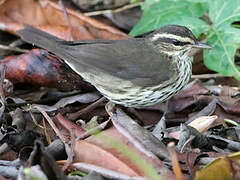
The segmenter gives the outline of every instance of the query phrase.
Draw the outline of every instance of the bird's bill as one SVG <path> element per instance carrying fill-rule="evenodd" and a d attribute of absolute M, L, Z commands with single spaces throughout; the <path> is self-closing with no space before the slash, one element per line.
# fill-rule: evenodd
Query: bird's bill
<path fill-rule="evenodd" d="M 193 48 L 197 48 L 208 49 L 212 49 L 212 47 L 204 43 L 200 42 L 197 42 L 193 45 L 192 46 Z"/>

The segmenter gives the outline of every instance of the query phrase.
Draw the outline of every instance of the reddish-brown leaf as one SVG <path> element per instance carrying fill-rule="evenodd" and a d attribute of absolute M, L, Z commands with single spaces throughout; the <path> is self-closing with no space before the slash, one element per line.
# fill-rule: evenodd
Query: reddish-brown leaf
<path fill-rule="evenodd" d="M 6 75 L 5 77 L 14 83 L 24 83 L 33 84 L 41 86 L 59 88 L 57 89 L 64 90 L 83 89 L 88 90 L 92 87 L 87 83 L 83 81 L 81 77 L 74 72 L 64 63 L 58 59 L 54 56 L 49 54 L 47 51 L 43 50 L 34 49 L 28 53 L 17 56 L 9 56 L 4 59 L 0 62 L 0 69 L 4 65 L 6 65 Z"/>
<path fill-rule="evenodd" d="M 82 13 L 67 8 L 68 15 L 69 13 L 70 24 L 72 27 L 73 32 L 70 32 L 69 23 L 63 11 L 57 2 L 52 0 L 23 0 L 19 1 L 13 0 L 5 0 L 0 6 L 0 29 L 6 31 L 16 34 L 16 30 L 17 31 L 23 28 L 23 24 L 29 24 L 48 32 L 53 34 L 63 39 L 68 40 L 72 40 L 72 37 L 74 40 L 93 39 L 123 39 L 129 37 L 121 31 L 97 21 L 92 18 L 84 16 Z"/>
<path fill-rule="evenodd" d="M 142 159 L 144 159 L 147 164 L 152 166 L 156 171 L 160 173 L 163 179 L 175 179 L 173 175 L 167 167 L 157 158 L 146 156 L 146 154 L 139 152 L 128 140 L 128 139 L 123 136 L 113 127 L 100 133 L 99 135 L 92 136 L 83 141 L 77 141 L 75 148 L 75 162 L 83 162 L 88 163 L 106 168 L 112 170 L 120 172 L 130 176 L 147 176 L 143 170 L 144 164 L 138 165 L 133 162 L 130 157 L 128 157 L 120 151 L 112 146 L 106 139 L 102 138 L 101 133 L 105 136 L 109 136 L 112 139 L 116 140 L 125 145 L 128 146 L 129 150 L 135 153 Z"/>

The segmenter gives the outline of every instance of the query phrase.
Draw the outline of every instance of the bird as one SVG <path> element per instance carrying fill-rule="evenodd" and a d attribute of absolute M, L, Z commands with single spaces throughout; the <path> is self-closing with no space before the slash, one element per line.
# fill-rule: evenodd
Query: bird
<path fill-rule="evenodd" d="M 192 48 L 210 49 L 212 47 L 197 40 L 191 30 L 184 26 L 170 24 L 164 26 L 153 32 L 143 37 L 123 39 L 121 40 L 107 40 L 101 39 L 77 41 L 66 41 L 26 24 L 18 33 L 23 40 L 27 42 L 47 50 L 53 53 L 60 58 L 85 80 L 95 86 L 99 92 L 113 103 L 122 105 L 126 107 L 140 108 L 153 105 L 158 103 L 167 101 L 178 92 L 189 82 L 192 72 L 192 58 L 189 54 Z"/>

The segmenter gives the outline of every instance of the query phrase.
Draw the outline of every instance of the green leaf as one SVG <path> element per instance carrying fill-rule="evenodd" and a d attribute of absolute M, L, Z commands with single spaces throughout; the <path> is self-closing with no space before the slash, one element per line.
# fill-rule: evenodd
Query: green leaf
<path fill-rule="evenodd" d="M 180 0 L 176 1 L 170 0 L 162 0 L 158 1 L 154 0 L 148 0 L 142 7 L 143 11 L 144 11 L 142 16 L 138 24 L 134 27 L 130 33 L 131 36 L 135 36 L 141 34 L 157 29 L 164 25 L 169 24 L 177 23 L 178 24 L 187 25 L 191 27 L 192 22 L 190 22 L 191 18 L 195 17 L 199 17 L 203 15 L 206 11 L 207 7 L 206 3 L 200 3 L 190 2 L 187 0 Z M 202 25 L 204 23 L 199 20 L 196 24 L 198 23 Z"/>
<path fill-rule="evenodd" d="M 214 1 L 209 1 L 209 7 L 211 7 L 209 10 L 209 16 L 211 20 L 216 28 L 221 29 L 225 27 L 226 27 L 230 26 L 228 25 L 235 21 L 240 20 L 240 9 L 239 4 L 240 6 L 240 1 L 238 0 L 212 0 Z"/>
<path fill-rule="evenodd" d="M 234 60 L 234 56 L 236 51 L 240 44 L 240 29 L 238 29 L 231 27 L 231 23 L 235 21 L 240 20 L 240 1 L 232 0 L 215 0 L 213 1 L 209 1 L 209 7 L 211 7 L 209 10 L 209 16 L 212 23 L 211 30 L 208 35 L 207 38 L 208 43 L 212 45 L 214 48 L 213 50 L 204 52 L 204 63 L 208 68 L 221 73 L 228 76 L 233 76 L 239 80 L 240 80 L 240 74 L 239 67 L 235 64 Z"/>
<path fill-rule="evenodd" d="M 132 4 L 140 2 L 140 0 L 131 0 L 130 3 Z"/>
<path fill-rule="evenodd" d="M 236 21 L 240 21 L 240 0 L 187 0 L 146 0 L 142 7 L 143 13 L 142 17 L 139 22 L 129 34 L 133 36 L 155 30 L 166 24 L 177 24 L 186 26 L 191 29 L 196 36 L 198 36 L 205 32 L 207 43 L 213 46 L 214 50 L 208 50 L 204 51 L 204 64 L 210 69 L 228 76 L 232 76 L 240 80 L 240 67 L 235 64 L 234 57 L 237 49 L 240 45 L 240 29 L 234 28 L 231 24 Z M 199 18 L 208 11 L 209 18 L 208 24 Z"/>
<path fill-rule="evenodd" d="M 202 33 L 210 30 L 210 26 L 204 21 L 198 18 L 192 17 L 179 17 L 179 18 L 173 21 L 172 24 L 176 24 L 188 27 L 197 37 Z"/>

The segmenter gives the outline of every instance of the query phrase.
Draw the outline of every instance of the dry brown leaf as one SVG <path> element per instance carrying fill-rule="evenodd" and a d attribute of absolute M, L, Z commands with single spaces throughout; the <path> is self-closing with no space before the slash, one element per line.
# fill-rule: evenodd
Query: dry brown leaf
<path fill-rule="evenodd" d="M 64 63 L 60 61 L 54 56 L 50 54 L 44 50 L 34 49 L 28 53 L 16 56 L 9 56 L 3 59 L 0 63 L 0 68 L 6 65 L 6 78 L 10 80 L 13 83 L 24 83 L 33 84 L 41 86 L 59 88 L 57 89 L 64 90 L 83 89 L 87 90 L 92 89 L 90 85 L 82 80 L 80 76 L 73 71 Z"/>
<path fill-rule="evenodd" d="M 23 24 L 29 24 L 48 32 L 53 34 L 63 39 L 68 40 L 72 40 L 71 37 L 72 35 L 74 40 L 93 39 L 121 39 L 128 38 L 128 36 L 122 32 L 114 28 L 104 24 L 92 18 L 85 16 L 79 12 L 69 9 L 67 9 L 69 16 L 70 21 L 73 31 L 74 32 L 70 33 L 69 25 L 63 11 L 56 1 L 46 0 L 23 0 L 19 1 L 13 0 L 5 0 L 0 5 L 0 29 L 6 31 L 16 34 L 16 30 L 17 31 L 23 28 Z"/>
<path fill-rule="evenodd" d="M 57 120 L 58 118 L 58 123 L 62 125 L 61 126 L 68 130 L 70 134 L 70 132 L 73 128 L 74 130 L 74 132 L 77 137 L 82 135 L 82 134 L 86 132 L 84 129 L 79 126 L 75 124 L 71 121 L 65 118 L 59 113 L 56 115 Z M 68 129 L 68 127 L 71 127 L 71 129 Z"/>
<path fill-rule="evenodd" d="M 115 140 L 119 141 L 128 147 L 130 151 L 132 151 L 138 155 L 145 160 L 146 164 L 151 165 L 156 171 L 160 173 L 163 179 L 175 179 L 173 175 L 163 163 L 157 158 L 148 157 L 144 154 L 140 152 L 123 136 L 113 127 L 100 133 L 100 135 L 92 136 L 84 140 L 76 142 L 75 151 L 75 162 L 82 162 L 91 164 L 99 166 L 125 174 L 131 176 L 148 176 L 144 173 L 143 169 L 144 163 L 139 166 L 132 161 L 130 157 L 128 157 L 116 149 L 111 146 L 111 143 L 108 143 L 107 140 L 102 138 L 101 133 L 104 133 L 104 136 L 108 136 Z"/>
<path fill-rule="evenodd" d="M 213 116 L 202 116 L 189 123 L 188 125 L 193 127 L 198 130 L 198 131 L 202 133 L 206 131 L 213 126 L 210 125 L 212 125 L 214 121 L 218 118 L 216 115 L 211 115 Z"/>

